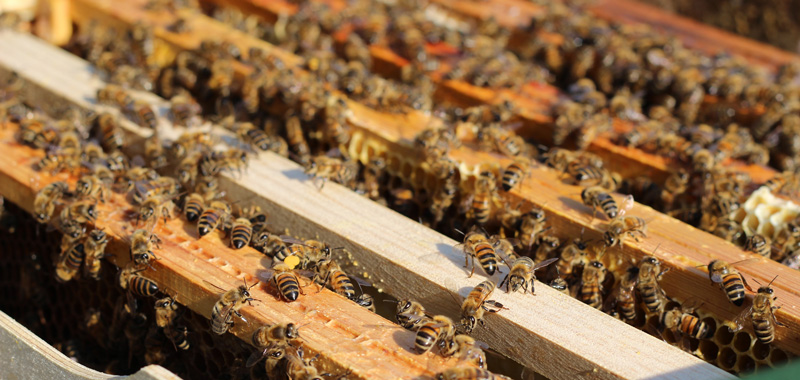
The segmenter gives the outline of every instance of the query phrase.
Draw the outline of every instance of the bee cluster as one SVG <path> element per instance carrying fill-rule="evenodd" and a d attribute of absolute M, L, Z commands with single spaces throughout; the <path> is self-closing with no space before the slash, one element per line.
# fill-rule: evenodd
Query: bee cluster
<path fill-rule="evenodd" d="M 753 39 L 762 41 L 776 46 L 788 51 L 797 51 L 800 34 L 800 28 L 797 23 L 797 19 L 792 12 L 796 4 L 791 1 L 778 0 L 770 1 L 756 1 L 726 2 L 708 1 L 696 2 L 681 0 L 639 0 L 700 21 L 707 24 Z"/>
<path fill-rule="evenodd" d="M 692 300 L 673 302 L 658 284 L 667 271 L 653 255 L 625 268 L 608 264 L 625 240 L 646 238 L 646 220 L 626 213 L 633 198 L 767 257 L 793 264 L 800 253 L 798 220 L 771 235 L 745 234 L 738 211 L 753 183 L 748 176 L 722 165 L 727 158 L 774 166 L 783 172 L 765 184 L 774 193 L 795 194 L 799 182 L 795 172 L 798 92 L 792 84 L 800 68 L 787 64 L 774 79 L 736 56 L 704 56 L 649 28 L 611 24 L 565 3 L 536 2 L 545 9 L 526 27 L 524 44 L 493 19 L 477 22 L 423 1 L 353 2 L 340 12 L 311 1 L 298 3 L 298 11 L 271 22 L 227 8 L 203 8 L 217 19 L 303 58 L 296 67 L 259 48 L 244 52 L 228 41 L 203 40 L 195 51 L 180 51 L 165 68 L 154 65 L 156 45 L 152 30 L 141 24 L 126 30 L 91 26 L 77 35 L 67 48 L 96 65 L 111 83 L 97 93 L 98 102 L 119 109 L 124 117 L 156 132 L 142 144 L 140 162 L 134 164 L 121 150 L 125 145 L 116 116 L 106 113 L 51 121 L 29 111 L 9 97 L 0 109 L 20 124 L 19 142 L 48 151 L 37 167 L 46 172 L 67 171 L 80 177 L 73 190 L 64 182 L 49 183 L 36 197 L 35 218 L 46 223 L 62 203 L 58 227 L 65 232 L 55 274 L 66 283 L 78 275 L 99 279 L 107 236 L 90 226 L 97 217 L 95 205 L 117 192 L 128 194 L 136 208 L 129 267 L 121 269 L 117 281 L 128 296 L 124 308 L 132 321 L 148 316 L 134 301 L 158 295 L 158 285 L 144 275 L 156 258 L 159 239 L 152 231 L 159 221 L 172 219 L 178 203 L 187 222 L 196 223 L 198 239 L 222 229 L 235 250 L 250 245 L 273 259 L 270 281 L 282 301 L 293 302 L 303 294 L 306 279 L 373 310 L 371 296 L 354 290 L 361 282 L 343 271 L 326 243 L 281 235 L 267 226 L 267 214 L 256 206 L 237 206 L 220 192 L 218 174 L 244 172 L 250 155 L 267 150 L 300 162 L 322 191 L 326 181 L 335 181 L 461 241 L 466 262 L 489 276 L 504 274 L 503 281 L 484 280 L 463 300 L 461 320 L 426 314 L 422 305 L 412 300 L 398 301 L 396 320 L 416 333 L 415 350 L 459 357 L 459 365 L 438 378 L 503 378 L 487 372 L 482 345 L 469 336 L 488 312 L 501 312 L 504 306 L 489 299 L 496 287 L 533 293 L 536 279 L 633 325 L 650 330 L 731 371 L 744 371 L 787 355 L 771 346 L 777 326 L 770 284 L 760 287 L 751 306 L 742 303 L 747 285 L 732 264 L 715 261 L 708 264 L 709 277 L 735 306 L 744 307 L 740 318 L 723 326 Z M 554 107 L 552 141 L 530 142 L 512 130 L 520 115 L 512 102 L 465 107 L 437 100 L 435 78 L 466 82 L 474 86 L 518 90 L 526 83 L 543 82 L 562 89 L 566 96 Z M 442 124 L 427 128 L 412 141 L 418 158 L 411 170 L 399 169 L 396 160 L 376 154 L 363 163 L 351 156 L 350 101 L 387 113 L 431 112 Z M 541 207 L 511 205 L 509 199 L 534 167 L 549 167 L 580 188 L 581 202 L 609 224 L 601 242 L 563 235 L 549 225 Z M 614 132 L 614 119 L 635 125 L 614 138 L 617 143 L 673 158 L 682 165 L 659 184 L 646 177 L 623 178 L 597 156 L 585 150 L 597 136 Z M 287 373 L 290 378 L 322 377 L 304 353 L 297 325 L 285 324 L 261 328 L 252 341 L 259 351 L 244 364 L 252 366 L 265 357 L 267 374 Z M 153 312 L 160 337 L 179 350 L 190 349 L 191 326 L 179 320 L 173 299 L 159 299 Z M 222 292 L 212 311 L 212 333 L 225 334 L 251 299 L 248 284 Z M 159 136 L 159 121 L 151 105 L 130 95 L 130 89 L 150 91 L 170 100 L 172 123 L 189 129 L 173 141 Z M 448 154 L 463 145 L 513 159 L 509 166 L 482 165 L 472 178 L 462 178 L 463 168 Z M 372 46 L 388 48 L 409 62 L 397 73 L 385 73 L 372 60 Z M 200 129 L 205 119 L 227 128 L 235 143 Z M 733 333 L 729 347 L 719 349 L 703 342 Z M 190 34 L 186 21 L 177 16 L 169 31 Z M 153 1 L 152 9 L 187 6 Z M 247 76 L 237 79 L 237 67 L 248 66 Z M 752 323 L 756 338 L 740 329 Z M 346 26 L 353 30 L 342 39 L 337 32 Z M 5 93 L 13 93 L 21 84 L 11 82 Z M 630 195 L 620 204 L 614 191 Z"/>

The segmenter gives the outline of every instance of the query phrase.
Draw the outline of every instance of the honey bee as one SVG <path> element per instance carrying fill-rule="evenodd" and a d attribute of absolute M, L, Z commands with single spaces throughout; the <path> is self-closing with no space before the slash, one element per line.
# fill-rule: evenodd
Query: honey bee
<path fill-rule="evenodd" d="M 157 169 L 165 167 L 168 163 L 167 155 L 161 140 L 155 133 L 149 138 L 144 141 L 144 154 L 147 164 L 150 168 Z"/>
<path fill-rule="evenodd" d="M 141 205 L 146 200 L 153 197 L 163 196 L 168 197 L 174 197 L 179 194 L 181 186 L 177 179 L 170 177 L 158 177 L 158 178 L 146 181 L 135 183 L 132 198 L 134 202 Z"/>
<path fill-rule="evenodd" d="M 223 293 L 213 307 L 211 314 L 212 323 L 211 328 L 212 332 L 219 335 L 224 334 L 228 329 L 234 325 L 233 319 L 233 315 L 235 315 L 247 323 L 247 320 L 243 317 L 239 311 L 246 304 L 250 305 L 255 299 L 251 297 L 249 290 L 258 284 L 258 281 L 248 287 L 245 280 L 245 284 L 233 289 L 227 291 Z"/>
<path fill-rule="evenodd" d="M 386 165 L 386 163 L 384 159 L 380 157 L 375 157 L 365 167 L 363 174 L 364 180 L 364 190 L 366 195 L 373 200 L 378 200 L 381 196 L 381 189 L 380 185 Z"/>
<path fill-rule="evenodd" d="M 56 265 L 56 279 L 60 282 L 66 282 L 71 280 L 79 270 L 84 260 L 85 256 L 84 243 L 75 243 L 62 252 Z"/>
<path fill-rule="evenodd" d="M 529 251 L 534 244 L 539 241 L 543 233 L 546 229 L 545 223 L 547 219 L 543 209 L 535 207 L 528 212 L 520 216 L 517 229 L 514 236 L 519 240 L 521 245 Z M 516 223 L 505 222 L 504 225 L 506 225 L 510 228 Z M 557 242 L 556 247 L 559 246 Z"/>
<path fill-rule="evenodd" d="M 427 321 L 430 319 L 427 315 L 423 306 L 418 302 L 410 300 L 400 300 L 397 305 L 395 317 L 399 325 L 408 330 L 414 330 L 422 323 Z"/>
<path fill-rule="evenodd" d="M 469 266 L 469 258 L 472 258 L 472 268 L 470 273 L 470 277 L 474 274 L 475 268 L 475 260 L 477 259 L 481 267 L 487 275 L 491 276 L 496 272 L 500 258 L 497 254 L 493 246 L 484 233 L 473 231 L 466 234 L 464 238 L 463 249 L 465 256 L 465 268 Z"/>
<path fill-rule="evenodd" d="M 183 158 L 188 156 L 193 153 L 204 152 L 211 150 L 215 142 L 215 141 L 212 135 L 206 132 L 186 132 L 181 135 L 172 143 L 171 150 L 172 155 L 177 158 Z"/>
<path fill-rule="evenodd" d="M 371 295 L 363 293 L 362 293 L 353 301 L 360 306 L 365 308 L 370 311 L 374 313 L 376 312 L 375 304 L 374 303 L 374 299 Z"/>
<path fill-rule="evenodd" d="M 684 334 L 695 339 L 707 339 L 714 333 L 709 329 L 707 324 L 692 314 L 694 309 L 690 307 L 683 306 L 682 308 L 676 308 L 664 312 L 661 316 L 661 323 L 665 328 L 677 333 Z"/>
<path fill-rule="evenodd" d="M 771 239 L 763 235 L 756 234 L 747 238 L 744 249 L 764 257 L 771 257 L 771 252 L 772 244 Z"/>
<path fill-rule="evenodd" d="M 483 318 L 484 313 L 488 311 L 493 313 L 503 309 L 503 305 L 495 301 L 488 299 L 496 287 L 493 281 L 487 280 L 477 285 L 469 294 L 463 302 L 461 308 L 461 326 L 466 334 L 471 334 L 479 321 L 482 326 L 485 325 Z"/>
<path fill-rule="evenodd" d="M 469 203 L 469 208 L 466 215 L 468 220 L 471 220 L 480 225 L 486 224 L 489 220 L 492 209 L 492 203 L 496 204 L 499 208 L 501 206 L 496 193 L 496 180 L 494 174 L 489 171 L 482 171 L 476 179 L 475 186 L 471 201 Z"/>
<path fill-rule="evenodd" d="M 120 270 L 118 277 L 118 281 L 121 288 L 130 292 L 135 295 L 145 297 L 151 297 L 157 294 L 159 290 L 157 283 L 146 277 L 137 274 L 142 271 L 130 267 Z"/>
<path fill-rule="evenodd" d="M 204 211 L 205 204 L 203 196 L 197 193 L 193 193 L 188 196 L 184 202 L 184 214 L 187 220 L 188 221 L 193 222 L 197 221 Z"/>
<path fill-rule="evenodd" d="M 133 115 L 135 115 L 139 125 L 145 127 L 155 130 L 158 126 L 158 120 L 154 111 L 151 105 L 144 101 L 139 100 L 135 100 L 131 106 L 132 107 L 130 111 Z"/>
<path fill-rule="evenodd" d="M 775 338 L 775 326 L 785 327 L 785 324 L 778 321 L 774 312 L 782 307 L 774 306 L 773 303 L 778 298 L 773 296 L 774 291 L 770 286 L 777 276 L 766 286 L 761 286 L 758 290 L 752 304 L 737 320 L 737 330 L 741 328 L 741 319 L 751 316 L 754 331 L 758 340 L 764 344 L 769 344 L 773 342 Z"/>
<path fill-rule="evenodd" d="M 502 187 L 505 191 L 509 191 L 520 182 L 521 185 L 528 173 L 530 165 L 530 161 L 525 158 L 519 157 L 504 170 L 502 178 Z"/>
<path fill-rule="evenodd" d="M 107 167 L 114 173 L 118 175 L 128 170 L 130 166 L 127 157 L 120 151 L 113 151 L 107 155 L 106 162 Z"/>
<path fill-rule="evenodd" d="M 276 346 L 267 349 L 267 351 L 264 355 L 266 358 L 266 363 L 265 367 L 267 374 L 269 378 L 278 378 L 280 368 L 279 367 L 280 364 L 283 363 L 287 355 L 286 350 L 288 348 L 281 346 Z"/>
<path fill-rule="evenodd" d="M 510 271 L 499 285 L 501 288 L 505 282 L 507 286 L 507 292 L 515 292 L 522 288 L 524 293 L 528 293 L 528 285 L 530 285 L 530 290 L 531 294 L 534 294 L 534 283 L 536 279 L 535 272 L 536 270 L 547 266 L 560 259 L 558 258 L 552 258 L 535 265 L 534 261 L 529 257 L 522 256 L 516 259 L 510 267 Z"/>
<path fill-rule="evenodd" d="M 190 127 L 195 125 L 199 122 L 198 118 L 202 110 L 198 104 L 187 94 L 179 94 L 174 96 L 170 99 L 171 111 L 171 116 L 173 123 L 177 125 Z"/>
<path fill-rule="evenodd" d="M 571 296 L 569 286 L 567 282 L 563 277 L 559 276 L 558 276 L 553 279 L 553 281 L 552 279 L 548 285 L 552 288 L 568 296 Z"/>
<path fill-rule="evenodd" d="M 193 153 L 181 159 L 175 168 L 175 176 L 181 184 L 188 187 L 194 184 L 197 178 L 198 170 L 198 164 L 202 156 L 200 153 Z"/>
<path fill-rule="evenodd" d="M 76 192 L 80 197 L 85 198 L 89 197 L 104 202 L 110 195 L 108 185 L 107 187 L 108 182 L 103 180 L 96 174 L 92 175 L 86 175 L 77 181 L 76 186 Z"/>
<path fill-rule="evenodd" d="M 309 360 L 304 360 L 302 347 L 297 347 L 293 352 L 288 350 L 286 356 L 287 360 L 285 368 L 288 376 L 291 379 L 323 380 L 322 376 L 318 372 L 318 370 L 310 363 L 316 358 Z"/>
<path fill-rule="evenodd" d="M 510 380 L 510 377 L 495 374 L 485 369 L 472 366 L 460 366 L 458 367 L 453 367 L 435 375 L 435 380 Z"/>
<path fill-rule="evenodd" d="M 268 134 L 251 123 L 247 122 L 242 123 L 236 123 L 231 128 L 242 140 L 247 142 L 254 147 L 260 150 L 265 151 L 269 150 L 272 145 L 272 139 Z"/>
<path fill-rule="evenodd" d="M 119 123 L 116 117 L 109 113 L 103 112 L 96 117 L 94 121 L 94 130 L 102 148 L 107 151 L 113 151 L 121 149 L 125 145 L 124 134 L 120 128 Z"/>
<path fill-rule="evenodd" d="M 175 325 L 178 315 L 178 304 L 170 297 L 165 297 L 156 301 L 154 307 L 155 321 L 157 326 L 164 329 L 170 328 Z"/>
<path fill-rule="evenodd" d="M 160 238 L 156 235 L 144 229 L 139 229 L 134 232 L 130 240 L 131 244 L 130 253 L 130 258 L 136 266 L 148 266 L 150 261 L 157 258 L 153 252 L 153 246 L 159 247 L 160 242 Z"/>
<path fill-rule="evenodd" d="M 626 237 L 631 237 L 638 241 L 638 236 L 640 235 L 646 238 L 646 223 L 643 218 L 632 216 L 623 216 L 623 217 L 615 219 L 609 223 L 608 229 L 604 234 L 604 241 L 607 247 L 612 247 L 616 245 L 622 246 Z"/>
<path fill-rule="evenodd" d="M 120 107 L 123 111 L 129 112 L 134 110 L 134 99 L 120 86 L 112 84 L 108 84 L 97 92 L 97 98 L 98 102 Z"/>
<path fill-rule="evenodd" d="M 300 294 L 305 295 L 301 286 L 299 278 L 295 271 L 294 267 L 282 262 L 276 262 L 272 269 L 274 272 L 272 279 L 274 285 L 279 292 L 279 299 L 283 299 L 287 302 L 293 302 L 297 300 Z"/>
<path fill-rule="evenodd" d="M 322 189 L 327 180 L 332 180 L 346 186 L 350 186 L 355 179 L 358 172 L 358 165 L 355 161 L 349 160 L 343 160 L 336 158 L 325 156 L 316 156 L 310 158 L 305 167 L 305 173 L 313 178 L 315 182 L 321 181 L 320 189 Z"/>
<path fill-rule="evenodd" d="M 639 268 L 635 266 L 631 266 L 623 276 L 621 277 L 617 295 L 615 299 L 622 320 L 630 322 L 636 320 L 636 299 L 634 291 L 637 284 Z"/>
<path fill-rule="evenodd" d="M 287 116 L 285 124 L 287 139 L 290 149 L 297 157 L 298 162 L 302 165 L 307 165 L 311 160 L 310 149 L 303 133 L 300 117 L 292 113 Z"/>
<path fill-rule="evenodd" d="M 174 206 L 171 199 L 168 197 L 153 196 L 144 201 L 139 208 L 137 215 L 137 225 L 139 221 L 141 221 L 147 224 L 152 219 L 155 225 L 159 218 L 163 218 L 165 224 L 171 217 L 171 210 Z"/>
<path fill-rule="evenodd" d="M 327 244 L 313 240 L 308 240 L 304 241 L 296 239 L 286 235 L 281 235 L 280 240 L 284 243 L 289 244 L 288 246 L 284 245 L 284 248 L 275 253 L 274 259 L 278 261 L 284 261 L 291 256 L 297 256 L 299 260 L 299 267 L 304 269 L 309 267 L 311 263 L 318 262 L 323 259 L 330 257 L 331 249 Z"/>
<path fill-rule="evenodd" d="M 91 231 L 84 244 L 85 259 L 84 268 L 86 275 L 90 278 L 97 280 L 99 279 L 101 268 L 101 260 L 105 255 L 105 248 L 108 242 L 108 235 L 102 230 L 96 229 Z"/>
<path fill-rule="evenodd" d="M 707 267 L 711 284 L 717 283 L 727 296 L 730 302 L 737 306 L 741 306 L 744 302 L 745 298 L 745 288 L 752 291 L 745 279 L 738 270 L 735 269 L 735 265 L 739 265 L 755 259 L 749 259 L 730 264 L 720 260 L 714 260 L 709 263 Z"/>
<path fill-rule="evenodd" d="M 230 150 L 219 152 L 213 152 L 202 155 L 198 163 L 198 173 L 204 177 L 214 176 L 223 171 L 236 171 L 240 173 L 247 167 L 248 156 L 245 151 L 238 149 L 230 149 Z"/>
<path fill-rule="evenodd" d="M 279 347 L 285 348 L 300 338 L 299 329 L 294 323 L 281 323 L 279 324 L 262 326 L 255 331 L 252 338 L 253 345 L 260 350 L 255 352 L 247 359 L 246 367 L 251 367 L 267 356 L 270 348 Z"/>
<path fill-rule="evenodd" d="M 612 196 L 607 193 L 605 189 L 599 186 L 586 187 L 581 193 L 582 202 L 593 209 L 592 218 L 595 217 L 596 210 L 598 206 L 609 219 L 615 219 L 625 211 L 633 206 L 633 197 L 629 194 L 625 199 L 624 205 L 621 210 L 617 203 Z"/>
<path fill-rule="evenodd" d="M 523 139 L 515 133 L 502 127 L 498 124 L 493 124 L 482 129 L 478 134 L 478 138 L 486 147 L 490 147 L 504 155 L 511 157 L 516 157 L 522 155 L 527 152 L 528 148 Z"/>
<path fill-rule="evenodd" d="M 434 219 L 432 225 L 437 225 L 444 217 L 445 211 L 452 205 L 453 201 L 459 190 L 460 176 L 457 165 L 453 160 L 444 157 L 431 164 L 431 171 L 440 181 L 439 186 L 433 194 L 431 198 L 431 203 L 429 207 L 431 213 Z"/>
<path fill-rule="evenodd" d="M 445 342 L 451 340 L 455 334 L 456 328 L 454 322 L 449 318 L 441 315 L 437 315 L 424 322 L 418 327 L 415 339 L 415 350 L 418 354 L 422 354 L 428 352 L 437 344 L 441 342 Z"/>
<path fill-rule="evenodd" d="M 73 224 L 84 224 L 95 221 L 97 217 L 97 211 L 96 206 L 93 202 L 87 201 L 77 201 L 62 209 L 60 215 L 61 223 L 62 225 Z"/>
<path fill-rule="evenodd" d="M 43 158 L 36 163 L 37 170 L 43 171 L 47 171 L 54 173 L 65 169 L 74 171 L 76 169 L 80 166 L 80 162 L 79 155 L 72 151 L 52 151 L 47 153 Z"/>
<path fill-rule="evenodd" d="M 601 309 L 603 297 L 602 295 L 603 289 L 602 283 L 603 285 L 607 271 L 604 265 L 599 261 L 594 260 L 588 263 L 584 268 L 582 275 L 580 288 L 578 292 L 577 298 L 588 305 L 597 309 Z"/>
<path fill-rule="evenodd" d="M 34 199 L 33 212 L 34 216 L 38 222 L 45 223 L 49 221 L 55 209 L 56 205 L 62 197 L 69 194 L 69 188 L 66 182 L 59 181 L 47 185 L 40 190 L 39 191 Z"/>
<path fill-rule="evenodd" d="M 322 284 L 327 284 L 337 293 L 351 300 L 355 300 L 356 298 L 355 286 L 349 276 L 343 271 L 341 269 L 337 263 L 330 258 L 326 258 L 315 263 L 317 272 L 315 277 L 322 278 Z"/>
<path fill-rule="evenodd" d="M 203 212 L 198 219 L 198 233 L 199 237 L 202 237 L 214 230 L 225 225 L 226 221 L 230 218 L 231 212 L 231 207 L 226 202 L 220 201 L 212 201 L 209 205 Z"/>
<path fill-rule="evenodd" d="M 191 344 L 188 338 L 188 328 L 181 326 L 174 327 L 170 327 L 163 330 L 166 336 L 173 344 L 176 349 L 187 350 L 191 348 Z"/>
<path fill-rule="evenodd" d="M 590 165 L 587 165 L 581 161 L 577 160 L 570 163 L 567 167 L 567 174 L 572 178 L 572 182 L 581 186 L 599 186 L 607 190 L 612 191 L 616 189 L 620 181 L 616 173 L 611 173 L 606 169 Z"/>
<path fill-rule="evenodd" d="M 679 171 L 671 174 L 666 180 L 661 195 L 662 202 L 664 203 L 664 209 L 668 211 L 672 209 L 676 197 L 681 194 L 685 193 L 688 187 L 689 175 L 685 170 L 679 170 Z"/>
<path fill-rule="evenodd" d="M 237 218 L 233 223 L 231 230 L 231 238 L 230 242 L 231 246 L 235 249 L 240 249 L 248 245 L 250 241 L 252 236 L 253 228 L 252 224 L 249 219 L 245 218 Z"/>
<path fill-rule="evenodd" d="M 562 275 L 569 277 L 576 273 L 576 269 L 583 267 L 588 263 L 588 254 L 587 250 L 589 247 L 588 242 L 576 238 L 561 251 L 559 262 L 555 266 L 556 271 Z"/>
<path fill-rule="evenodd" d="M 638 268 L 638 275 L 636 283 L 636 289 L 639 293 L 646 307 L 649 311 L 654 313 L 658 312 L 662 312 L 665 302 L 666 296 L 662 288 L 660 287 L 659 282 L 663 276 L 670 268 L 662 270 L 660 261 L 655 256 L 645 256 L 640 264 Z"/>
<path fill-rule="evenodd" d="M 465 363 L 473 365 L 478 368 L 486 368 L 486 356 L 483 350 L 475 339 L 465 334 L 457 334 L 451 339 L 446 341 L 444 340 L 441 341 L 441 350 L 442 356 L 447 357 L 454 356 L 458 358 L 460 363 Z"/>

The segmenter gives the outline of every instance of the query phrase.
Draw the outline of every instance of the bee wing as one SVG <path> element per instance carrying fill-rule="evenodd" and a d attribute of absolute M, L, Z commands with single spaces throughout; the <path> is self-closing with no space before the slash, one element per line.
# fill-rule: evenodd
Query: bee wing
<path fill-rule="evenodd" d="M 297 239 L 287 235 L 280 235 L 280 239 L 285 243 L 294 244 L 303 246 L 308 247 L 308 245 L 306 245 L 304 241 Z"/>
<path fill-rule="evenodd" d="M 372 287 L 372 284 L 365 280 L 359 277 L 351 275 L 348 274 L 348 278 L 349 277 L 360 286 Z"/>
<path fill-rule="evenodd" d="M 257 351 L 251 354 L 246 363 L 246 367 L 248 368 L 253 366 L 263 359 L 266 355 L 268 350 L 268 346 L 262 349 L 264 350 Z"/>
<path fill-rule="evenodd" d="M 737 332 L 743 328 L 745 320 L 752 314 L 753 308 L 752 304 L 737 316 L 734 320 L 730 322 L 726 321 L 723 323 L 728 327 L 731 332 Z"/>
<path fill-rule="evenodd" d="M 554 258 L 551 258 L 539 263 L 535 265 L 533 269 L 534 271 L 541 268 L 545 267 L 559 260 L 558 256 Z"/>
<path fill-rule="evenodd" d="M 710 276 L 711 281 L 715 283 L 721 283 L 722 281 L 722 277 L 720 274 L 716 273 L 715 273 Z"/>
<path fill-rule="evenodd" d="M 629 194 L 624 199 L 618 213 L 618 218 L 623 216 L 626 212 L 632 208 L 635 203 L 633 196 Z"/>
<path fill-rule="evenodd" d="M 268 268 L 264 268 L 255 276 L 262 280 L 266 282 L 267 282 L 271 281 L 275 274 L 275 270 Z"/>

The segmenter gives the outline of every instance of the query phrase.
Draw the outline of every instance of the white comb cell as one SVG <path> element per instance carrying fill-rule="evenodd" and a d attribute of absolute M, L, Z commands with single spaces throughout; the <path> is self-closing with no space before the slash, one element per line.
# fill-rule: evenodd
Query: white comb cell
<path fill-rule="evenodd" d="M 747 235 L 760 234 L 773 239 L 777 236 L 778 232 L 785 228 L 787 222 L 795 219 L 800 213 L 800 206 L 791 201 L 776 197 L 765 187 L 761 187 L 752 194 L 736 214 L 735 219 L 741 223 L 744 231 Z"/>

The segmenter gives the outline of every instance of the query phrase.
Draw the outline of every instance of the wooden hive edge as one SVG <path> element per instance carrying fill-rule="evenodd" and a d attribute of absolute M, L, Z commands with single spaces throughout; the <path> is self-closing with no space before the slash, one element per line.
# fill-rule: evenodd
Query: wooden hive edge
<path fill-rule="evenodd" d="M 259 196 L 255 200 L 283 219 L 290 230 L 300 234 L 319 234 L 321 240 L 345 246 L 382 287 L 404 297 L 419 299 L 427 304 L 447 302 L 453 292 L 465 295 L 465 289 L 476 284 L 480 278 L 449 280 L 453 271 L 460 271 L 461 256 L 454 248 L 455 242 L 335 184 L 328 184 L 321 192 L 309 182 L 296 164 L 270 154 L 263 154 L 251 164 L 249 171 L 240 178 L 227 178 L 225 185 L 231 194 L 240 199 L 252 194 Z M 645 378 L 656 372 L 684 378 L 726 377 L 725 373 L 651 337 L 587 307 L 540 284 L 536 297 L 496 294 L 510 309 L 488 318 L 489 328 L 477 336 L 523 364 L 553 378 L 573 378 L 576 374 L 590 373 L 599 378 Z M 166 258 L 157 262 L 159 277 L 155 279 L 171 290 L 180 290 L 177 299 L 205 316 L 216 298 L 210 289 L 197 289 L 194 296 L 184 296 L 194 285 L 182 277 L 164 278 L 173 264 Z M 342 310 L 353 310 L 353 322 L 337 320 L 331 324 L 345 324 L 353 331 L 362 331 L 363 340 L 373 340 L 385 335 L 387 329 L 401 333 L 407 351 L 414 335 L 386 325 L 386 321 L 358 308 L 348 301 L 340 301 Z M 223 286 L 234 286 L 240 282 L 231 268 L 260 268 L 260 257 L 219 252 L 219 256 L 231 264 L 227 272 L 203 260 L 196 264 L 220 279 Z M 4 186 L 0 190 L 11 201 L 30 206 L 34 194 L 26 178 L 8 178 L 7 165 L 3 165 Z M 16 56 L 12 68 L 41 87 L 57 86 L 65 72 L 51 71 L 47 74 L 34 71 L 37 66 L 23 65 L 23 56 Z M 271 295 L 259 290 L 256 297 L 277 308 L 303 307 L 312 310 L 318 297 L 342 298 L 328 292 L 306 297 L 290 306 L 270 301 Z M 68 83 L 76 92 L 57 92 L 69 103 L 77 103 L 81 100 L 77 94 L 93 92 L 89 80 Z M 33 50 L 45 50 L 49 48 L 28 36 L 4 34 L 0 40 L 7 44 L 10 39 L 17 39 Z M 248 308 L 242 310 L 248 319 L 261 322 L 275 321 L 276 316 L 264 317 L 262 308 Z M 215 237 L 194 242 L 204 251 L 224 251 Z M 47 54 L 60 54 L 59 61 L 75 77 L 78 66 L 67 65 L 78 60 L 64 53 L 52 51 Z M 585 340 L 619 351 L 620 355 L 611 357 L 594 349 Z M 174 220 L 167 224 L 176 237 L 184 234 L 181 221 Z M 419 364 L 410 364 L 428 369 L 438 361 L 427 358 L 414 356 Z M 246 339 L 253 326 L 243 328 L 239 324 L 232 332 Z M 165 244 L 165 249 L 179 250 L 180 244 Z M 306 339 L 310 344 L 317 340 L 315 332 Z M 198 259 L 189 253 L 182 256 L 185 260 Z M 120 227 L 109 226 L 108 230 L 118 234 Z M 454 302 L 446 310 L 452 313 L 458 305 Z M 23 167 L 17 170 L 33 175 L 32 170 Z M 286 178 L 282 180 L 265 182 L 264 178 Z M 369 371 L 369 378 L 379 378 L 379 374 Z M 573 324 L 565 328 L 563 320 L 571 320 Z M 297 310 L 286 310 L 287 315 L 296 315 Z M 239 276 L 255 276 L 249 270 Z M 6 71 L 9 62 L 0 61 Z M 28 148 L 11 146 L 8 150 Z M 385 237 L 374 231 L 386 231 Z M 539 310 L 534 317 L 529 310 Z M 194 265 L 186 260 L 179 264 Z M 354 220 L 352 214 L 363 215 Z M 651 348 L 642 352 L 641 347 Z"/>

